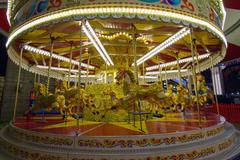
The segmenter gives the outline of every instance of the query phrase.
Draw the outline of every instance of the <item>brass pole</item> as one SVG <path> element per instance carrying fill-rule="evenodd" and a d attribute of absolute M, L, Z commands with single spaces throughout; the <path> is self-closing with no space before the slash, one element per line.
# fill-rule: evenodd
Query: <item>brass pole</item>
<path fill-rule="evenodd" d="M 162 66 L 161 68 L 159 64 L 159 80 L 162 84 L 162 77 L 163 79 L 162 74 Z"/>
<path fill-rule="evenodd" d="M 166 90 L 168 90 L 168 86 L 167 73 L 167 69 L 165 67 L 165 80 L 166 86 Z"/>
<path fill-rule="evenodd" d="M 40 83 L 41 76 L 42 75 L 38 74 L 38 78 L 37 83 Z"/>
<path fill-rule="evenodd" d="M 107 84 L 108 79 L 107 72 L 108 68 L 106 63 L 105 68 L 105 79 L 104 77 L 105 81 L 105 84 Z"/>
<path fill-rule="evenodd" d="M 37 82 L 37 75 L 38 74 L 34 73 L 34 83 L 33 81 L 34 85 L 34 87 Z"/>
<path fill-rule="evenodd" d="M 84 24 L 85 26 L 85 22 L 86 21 L 82 20 L 80 26 L 80 46 L 79 53 L 80 57 L 79 59 L 78 74 L 78 97 L 77 101 L 78 99 L 77 108 L 77 131 L 76 133 L 78 136 L 79 132 L 79 124 L 80 112 L 81 98 L 80 100 L 81 96 L 80 98 L 81 94 L 81 71 L 82 55 L 82 38 L 83 34 L 82 36 L 83 33 L 82 28 Z M 83 118 L 83 113 L 82 115 L 82 120 Z"/>
<path fill-rule="evenodd" d="M 126 59 L 126 70 L 129 70 L 129 56 L 127 54 Z"/>
<path fill-rule="evenodd" d="M 138 73 L 137 60 L 136 45 L 136 37 L 135 32 L 135 28 L 133 25 L 133 34 L 132 38 L 133 36 L 132 43 L 134 58 L 134 72 L 135 76 L 136 84 L 138 84 Z M 136 109 L 136 104 L 135 102 L 134 109 L 134 113 L 133 115 L 134 127 L 135 125 L 136 116 L 135 118 Z M 137 105 L 139 105 L 139 100 L 137 100 Z M 140 120 L 140 125 L 141 123 L 141 118 Z"/>
<path fill-rule="evenodd" d="M 199 54 L 200 53 L 196 52 L 197 49 L 195 44 L 195 50 L 196 55 L 195 53 L 196 59 L 198 70 L 197 74 L 198 72 L 200 75 L 200 69 L 199 58 Z"/>
<path fill-rule="evenodd" d="M 87 68 L 87 76 L 86 76 L 85 88 L 88 86 L 89 81 L 88 81 L 88 77 L 89 77 L 89 68 Z M 88 66 L 90 65 L 90 59 L 91 57 L 88 55 L 88 62 L 87 62 Z M 89 54 L 89 53 L 88 53 Z"/>
<path fill-rule="evenodd" d="M 181 75 L 181 73 L 179 61 L 179 56 L 177 54 L 177 61 L 178 75 L 179 81 L 179 85 L 182 86 Z"/>
<path fill-rule="evenodd" d="M 74 78 L 75 84 L 74 83 L 75 87 L 76 88 L 77 88 L 78 78 L 77 73 L 76 73 Z"/>
<path fill-rule="evenodd" d="M 197 84 L 196 73 L 196 69 L 194 65 L 195 65 L 195 61 L 194 56 L 195 58 L 195 51 L 196 53 L 195 49 L 196 49 L 195 47 L 196 43 L 195 45 L 195 41 L 192 37 L 193 31 L 192 27 L 191 29 L 190 40 L 191 44 L 192 58 L 192 64 L 193 80 L 194 86 L 196 99 L 197 103 L 196 101 L 198 114 L 199 123 L 199 127 L 201 128 L 201 124 L 202 122 L 200 112 L 199 99 L 197 89 Z"/>
<path fill-rule="evenodd" d="M 51 39 L 51 46 L 50 57 L 48 69 L 47 80 L 47 86 L 46 95 L 47 97 L 49 93 L 49 89 L 50 77 L 50 73 L 52 62 L 52 56 L 53 52 L 54 42 L 53 43 L 54 40 L 52 36 Z"/>
<path fill-rule="evenodd" d="M 70 53 L 70 60 L 69 65 L 68 78 L 68 88 L 70 88 L 70 79 L 72 64 L 72 58 L 73 46 L 73 42 L 71 42 Z"/>
<path fill-rule="evenodd" d="M 144 62 L 142 66 L 143 72 L 143 84 L 145 84 L 145 64 Z"/>
<path fill-rule="evenodd" d="M 133 41 L 131 42 L 133 42 L 132 46 L 133 44 L 133 48 L 134 60 L 134 69 L 136 82 L 138 85 L 138 71 L 137 60 L 136 45 L 136 38 L 135 31 L 135 27 L 133 27 Z"/>
<path fill-rule="evenodd" d="M 217 112 L 219 116 L 220 114 L 220 112 L 218 100 L 217 93 L 214 93 L 215 98 L 216 102 Z M 211 57 L 211 68 L 213 72 L 213 60 L 211 55 L 210 59 Z M 213 87 L 215 84 L 215 78 L 213 74 L 212 79 Z"/>
<path fill-rule="evenodd" d="M 192 80 L 192 76 L 190 74 L 188 75 L 188 89 L 189 89 L 189 98 L 190 98 L 190 102 L 192 103 L 192 81 L 194 81 Z M 192 68 L 189 69 L 188 67 L 188 71 L 189 71 L 189 73 L 192 72 Z M 189 71 L 190 69 L 191 71 Z"/>
<path fill-rule="evenodd" d="M 158 65 L 159 71 L 158 78 L 161 83 L 162 83 L 162 79 L 161 72 L 162 74 L 162 69 L 160 65 L 159 57 L 157 56 Z"/>
<path fill-rule="evenodd" d="M 18 74 L 17 83 L 15 97 L 15 101 L 13 115 L 13 125 L 15 123 L 16 119 L 16 113 L 18 101 L 19 89 L 20 80 L 21 74 L 22 60 L 23 51 L 23 47 L 21 46 L 22 47 L 20 53 L 19 65 Z"/>
<path fill-rule="evenodd" d="M 58 68 L 60 68 L 60 60 L 58 58 Z M 59 71 L 58 73 L 58 79 L 61 79 L 59 78 L 60 76 Z M 57 79 L 57 81 L 58 81 L 58 80 Z"/>

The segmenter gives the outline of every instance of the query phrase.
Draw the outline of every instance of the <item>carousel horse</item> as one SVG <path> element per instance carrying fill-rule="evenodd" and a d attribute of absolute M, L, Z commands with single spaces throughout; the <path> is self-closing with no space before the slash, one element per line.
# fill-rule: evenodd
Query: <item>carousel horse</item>
<path fill-rule="evenodd" d="M 94 115 L 94 120 L 99 121 L 103 121 L 106 117 L 107 113 L 111 112 L 112 111 L 116 111 L 116 106 L 115 108 L 116 103 L 120 100 L 117 97 L 115 92 L 110 88 L 111 89 L 104 90 L 101 95 L 101 97 L 97 97 L 97 98 L 92 94 L 89 95 L 86 102 L 86 106 L 92 115 Z M 95 104 L 95 102 L 96 101 L 99 103 Z"/>
<path fill-rule="evenodd" d="M 178 107 L 182 107 L 181 108 L 182 113 L 184 111 L 186 107 L 190 105 L 190 101 L 189 94 L 188 90 L 182 86 L 178 85 L 180 86 L 177 86 L 177 93 L 173 95 L 174 109 L 172 110 L 176 111 Z"/>
<path fill-rule="evenodd" d="M 86 107 L 91 108 L 95 108 L 95 105 L 92 98 L 94 96 L 92 95 L 88 95 L 85 90 L 81 88 L 80 91 L 80 98 L 79 95 L 78 97 L 79 93 L 77 88 L 71 88 L 73 89 L 69 89 L 65 94 L 66 100 L 67 98 L 67 104 L 68 112 L 71 116 L 73 114 L 72 112 L 73 108 L 77 108 L 79 104 L 80 113 L 81 112 L 83 112 L 85 106 Z"/>
<path fill-rule="evenodd" d="M 198 102 L 201 107 L 205 105 L 207 101 L 207 100 L 211 100 L 213 104 L 214 103 L 215 103 L 214 95 L 212 91 L 206 86 L 206 82 L 204 76 L 200 74 L 199 74 L 196 76 L 197 80 L 197 88 L 198 98 Z M 196 96 L 193 96 L 193 99 L 195 103 L 197 103 L 197 99 Z"/>
<path fill-rule="evenodd" d="M 55 94 L 49 93 L 50 94 L 46 95 L 46 86 L 42 84 L 38 83 L 39 84 L 35 84 L 34 90 L 36 95 L 36 100 L 35 104 L 33 108 L 33 110 L 38 111 L 42 109 L 45 111 L 52 111 L 50 110 L 54 109 L 58 110 L 62 115 L 63 113 L 63 111 L 66 107 L 66 100 L 64 94 L 65 93 L 59 90 Z"/>
<path fill-rule="evenodd" d="M 66 115 L 73 115 L 73 111 L 72 113 L 73 108 L 77 107 L 79 98 L 78 97 L 78 89 L 76 88 L 70 88 L 69 90 L 63 82 L 61 86 L 60 84 L 55 90 L 55 94 L 50 93 L 49 95 L 46 95 L 46 86 L 42 84 L 36 84 L 35 89 L 36 95 L 38 95 L 36 99 L 36 103 L 33 108 L 33 110 L 37 111 L 41 109 L 44 109 L 45 111 L 49 111 L 53 109 L 55 109 L 61 113 L 59 114 Z M 80 110 L 82 111 L 85 106 L 89 106 L 86 104 L 90 101 L 87 100 L 88 98 L 84 89 L 80 89 Z"/>
<path fill-rule="evenodd" d="M 149 102 L 150 103 L 158 104 L 160 108 L 161 107 L 164 107 L 171 106 L 171 101 L 164 93 L 161 83 L 158 83 L 150 86 L 144 87 L 146 86 L 140 86 L 137 84 L 136 83 L 134 76 L 132 72 L 128 70 L 120 70 L 117 74 L 116 78 L 115 78 L 119 84 L 122 83 L 123 83 L 123 89 L 124 97 L 121 99 L 119 101 L 116 105 L 116 107 L 121 106 L 125 108 L 126 109 L 133 109 L 133 107 L 135 107 L 136 102 L 140 100 L 145 100 Z"/>

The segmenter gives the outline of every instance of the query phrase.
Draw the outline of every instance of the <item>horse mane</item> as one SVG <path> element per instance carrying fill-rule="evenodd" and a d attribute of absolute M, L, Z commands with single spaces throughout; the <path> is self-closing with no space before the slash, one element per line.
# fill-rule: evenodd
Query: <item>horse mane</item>
<path fill-rule="evenodd" d="M 135 78 L 133 72 L 129 70 L 126 70 L 126 73 L 129 77 L 132 83 L 135 83 Z"/>

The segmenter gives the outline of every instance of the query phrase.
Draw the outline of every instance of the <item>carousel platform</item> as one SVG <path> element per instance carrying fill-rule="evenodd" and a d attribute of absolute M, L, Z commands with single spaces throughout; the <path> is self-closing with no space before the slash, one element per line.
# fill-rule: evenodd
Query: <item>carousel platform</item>
<path fill-rule="evenodd" d="M 80 121 L 80 126 L 76 127 L 76 120 L 70 118 L 66 121 L 62 120 L 62 117 L 57 115 L 47 115 L 43 121 L 42 116 L 36 116 L 31 118 L 19 117 L 14 125 L 11 123 L 1 131 L 1 152 L 10 157 L 16 159 L 26 159 L 37 160 L 35 159 L 68 160 L 99 159 L 103 160 L 112 159 L 139 159 L 146 159 L 167 160 L 172 159 L 176 160 L 185 159 L 221 159 L 225 160 L 234 158 L 239 153 L 240 147 L 239 132 L 222 117 L 212 113 L 201 113 L 202 117 L 201 128 L 199 128 L 199 123 L 197 113 L 193 112 L 185 114 L 177 113 L 169 113 L 164 117 L 144 121 L 142 129 L 140 131 L 140 123 L 136 121 L 136 124 L 125 122 L 98 122 Z M 75 134 L 78 130 L 78 136 Z"/>

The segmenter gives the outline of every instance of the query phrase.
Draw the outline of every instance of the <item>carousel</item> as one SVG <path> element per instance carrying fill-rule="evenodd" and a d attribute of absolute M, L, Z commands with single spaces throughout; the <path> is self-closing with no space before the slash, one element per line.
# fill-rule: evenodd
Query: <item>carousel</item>
<path fill-rule="evenodd" d="M 8 50 L 8 56 L 19 68 L 13 119 L 0 133 L 0 147 L 10 158 L 25 160 L 105 160 L 113 159 L 130 160 L 146 160 L 224 159 L 231 159 L 239 153 L 239 133 L 219 114 L 218 101 L 212 90 L 206 86 L 205 77 L 200 73 L 219 63 L 226 56 L 227 42 L 223 32 L 224 23 L 226 15 L 222 0 L 85 0 L 8 0 L 8 9 L 7 14 L 11 30 L 6 46 Z M 34 81 L 25 113 L 18 115 L 18 93 L 22 69 L 33 73 Z M 210 103 L 216 105 L 218 114 L 212 113 L 206 109 Z"/>

